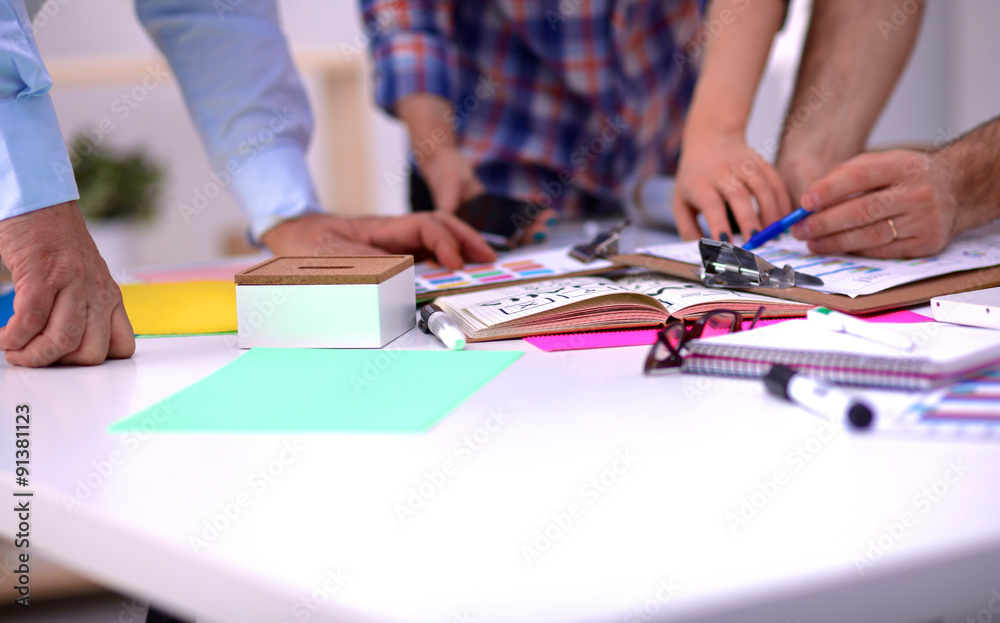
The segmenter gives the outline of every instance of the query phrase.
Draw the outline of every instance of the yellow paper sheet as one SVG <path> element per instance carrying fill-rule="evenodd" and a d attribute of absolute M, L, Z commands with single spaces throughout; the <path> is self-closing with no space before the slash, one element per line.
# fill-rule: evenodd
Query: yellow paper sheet
<path fill-rule="evenodd" d="M 163 335 L 215 333 L 237 330 L 235 283 L 227 281 L 188 281 L 183 282 L 128 284 L 121 287 L 125 308 L 136 335 Z"/>

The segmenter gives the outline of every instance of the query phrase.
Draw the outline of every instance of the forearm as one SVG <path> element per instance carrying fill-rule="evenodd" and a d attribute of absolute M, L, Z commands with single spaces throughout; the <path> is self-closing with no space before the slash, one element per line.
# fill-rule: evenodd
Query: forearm
<path fill-rule="evenodd" d="M 712 0 L 707 9 L 706 26 L 708 34 L 718 33 L 707 39 L 703 60 L 686 127 L 697 130 L 710 128 L 728 132 L 744 133 L 760 78 L 764 69 L 773 39 L 783 22 L 786 6 L 784 0 Z"/>
<path fill-rule="evenodd" d="M 449 101 L 438 96 L 425 93 L 417 93 L 400 100 L 396 108 L 397 113 L 407 126 L 412 146 L 414 162 L 423 176 L 430 190 L 435 209 L 446 212 L 455 212 L 460 204 L 486 191 L 477 176 L 472 162 L 460 151 L 456 134 L 453 110 Z"/>
<path fill-rule="evenodd" d="M 418 93 L 407 97 L 399 102 L 396 107 L 397 114 L 407 128 L 411 145 L 419 165 L 423 159 L 431 157 L 440 148 L 457 148 L 457 139 L 454 123 L 454 117 L 451 103 L 438 96 L 425 93 Z"/>
<path fill-rule="evenodd" d="M 918 34 L 924 9 L 923 1 L 906 5 L 912 12 L 904 12 L 896 0 L 815 0 L 794 92 L 782 131 L 778 167 L 795 197 L 836 165 L 859 153 L 864 149 L 868 136 L 905 66 Z"/>
<path fill-rule="evenodd" d="M 78 195 L 70 161 L 49 93 L 52 84 L 34 41 L 31 24 L 22 2 L 15 0 L 0 0 L 0 190 L 0 220 L 76 199 Z"/>
<path fill-rule="evenodd" d="M 942 178 L 950 181 L 951 188 L 958 210 L 954 234 L 987 223 L 1000 217 L 1000 116 L 981 125 L 955 141 L 945 146 L 936 154 L 934 161 L 941 169 Z"/>
<path fill-rule="evenodd" d="M 305 156 L 313 126 L 305 91 L 294 68 L 286 42 L 279 26 L 275 0 L 242 0 L 236 4 L 205 3 L 198 0 L 136 0 L 141 21 L 169 61 L 210 158 L 214 170 L 206 172 L 204 185 L 181 202 L 185 219 L 195 217 L 204 207 L 212 188 L 229 187 L 248 216 L 253 234 L 257 236 L 283 220 L 321 211 L 306 164 Z"/>

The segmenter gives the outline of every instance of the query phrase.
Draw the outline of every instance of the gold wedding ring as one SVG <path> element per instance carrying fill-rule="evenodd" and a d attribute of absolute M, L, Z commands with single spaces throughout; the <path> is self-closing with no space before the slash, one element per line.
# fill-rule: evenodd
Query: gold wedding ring
<path fill-rule="evenodd" d="M 887 218 L 886 221 L 891 229 L 892 237 L 892 242 L 898 241 L 898 232 L 896 227 L 892 219 L 893 218 Z"/>

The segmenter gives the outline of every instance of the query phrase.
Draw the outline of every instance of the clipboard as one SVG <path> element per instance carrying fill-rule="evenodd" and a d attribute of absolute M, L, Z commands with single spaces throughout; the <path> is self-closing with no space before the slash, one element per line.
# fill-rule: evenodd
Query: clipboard
<path fill-rule="evenodd" d="M 992 287 L 1000 286 L 1000 264 L 933 277 L 893 287 L 883 291 L 852 298 L 846 295 L 826 293 L 799 287 L 775 289 L 771 288 L 751 288 L 747 291 L 778 298 L 821 306 L 850 314 L 864 314 L 927 303 L 933 297 Z M 633 253 L 611 256 L 611 262 L 640 267 L 700 283 L 700 266 L 653 256 Z"/>

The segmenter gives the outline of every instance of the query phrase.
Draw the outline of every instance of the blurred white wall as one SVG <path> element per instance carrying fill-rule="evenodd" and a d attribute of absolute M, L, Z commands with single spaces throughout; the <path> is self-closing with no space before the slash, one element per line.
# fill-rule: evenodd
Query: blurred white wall
<path fill-rule="evenodd" d="M 113 146 L 124 148 L 141 145 L 168 167 L 168 183 L 161 211 L 155 222 L 138 234 L 136 262 L 140 264 L 196 261 L 218 256 L 224 235 L 244 228 L 244 220 L 233 200 L 224 192 L 212 200 L 207 208 L 194 217 L 183 215 L 180 204 L 191 205 L 194 192 L 212 181 L 210 166 L 175 83 L 171 80 L 160 84 L 122 120 L 120 111 L 111 109 L 116 99 L 137 85 L 128 83 L 98 88 L 54 87 L 52 93 L 65 139 L 81 131 L 95 132 L 103 120 L 111 119 L 115 129 L 100 138 Z M 157 51 L 136 19 L 131 0 L 48 0 L 35 16 L 38 44 L 47 62 L 91 56 L 152 56 Z M 361 32 L 359 4 L 352 1 L 295 0 L 280 3 L 285 31 L 294 49 L 342 51 L 344 43 L 354 48 Z M 372 104 L 370 125 L 378 171 L 394 167 L 398 169 L 405 156 L 405 132 Z M 380 174 L 368 180 L 358 180 L 376 189 L 376 205 L 368 208 L 372 211 L 387 214 L 403 212 L 405 204 L 404 188 L 387 185 Z M 312 149 L 309 163 L 317 180 L 323 176 L 325 164 L 319 149 Z M 316 84 L 305 75 L 312 106 L 316 109 Z"/>
<path fill-rule="evenodd" d="M 1000 57 L 1000 37 L 996 36 L 1000 24 L 1000 3 L 993 0 L 964 0 L 946 5 L 953 15 L 950 25 L 951 82 L 945 86 L 951 106 L 949 120 L 956 132 L 964 132 L 1000 114 L 1000 82 L 997 61 Z M 943 5 L 945 0 L 937 0 Z"/>
<path fill-rule="evenodd" d="M 102 119 L 110 117 L 117 123 L 105 139 L 115 146 L 144 145 L 169 166 L 169 182 L 163 209 L 156 223 L 140 236 L 138 263 L 196 261 L 218 255 L 222 234 L 243 227 L 243 220 L 231 198 L 222 194 L 193 222 L 185 222 L 178 205 L 190 202 L 194 191 L 209 181 L 210 168 L 174 84 L 170 81 L 156 88 L 127 118 L 119 121 L 111 109 L 112 102 L 133 85 L 88 89 L 54 87 L 53 95 L 65 136 L 97 127 Z M 917 49 L 903 78 L 874 132 L 872 144 L 919 140 L 931 142 L 962 132 L 1000 112 L 1000 81 L 995 80 L 994 59 L 1000 57 L 1000 40 L 993 32 L 1000 24 L 1000 4 L 994 0 L 930 1 Z M 135 18 L 131 0 L 47 0 L 36 19 L 39 44 L 47 60 L 95 55 L 151 55 L 155 50 Z M 748 134 L 751 145 L 761 148 L 776 132 L 787 101 L 808 16 L 809 0 L 795 0 L 786 26 L 775 47 L 755 108 Z M 358 2 L 351 0 L 284 0 L 281 4 L 285 29 L 293 48 L 339 51 L 361 39 Z M 406 204 L 405 187 L 388 185 L 383 174 L 399 171 L 405 157 L 405 136 L 400 126 L 370 106 L 374 164 L 372 179 L 359 181 L 375 188 L 376 212 L 387 214 L 403 212 Z M 324 176 L 323 154 L 313 153 L 310 163 L 316 176 Z M 306 80 L 315 107 L 315 85 Z"/>

